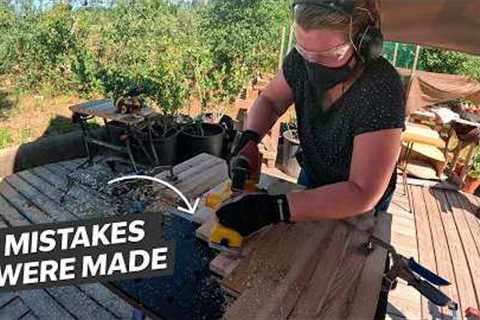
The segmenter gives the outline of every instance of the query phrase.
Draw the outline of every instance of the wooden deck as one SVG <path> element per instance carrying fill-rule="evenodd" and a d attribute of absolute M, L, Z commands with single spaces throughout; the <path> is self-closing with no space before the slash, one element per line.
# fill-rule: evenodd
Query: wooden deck
<path fill-rule="evenodd" d="M 465 309 L 470 306 L 478 307 L 480 302 L 480 220 L 475 213 L 480 201 L 477 197 L 459 192 L 409 185 L 408 190 L 411 196 L 411 203 L 409 203 L 402 184 L 399 184 L 389 211 L 393 216 L 391 241 L 400 253 L 408 257 L 413 257 L 423 265 L 449 280 L 453 284 L 442 291 L 460 304 L 460 319 L 463 319 Z M 393 319 L 405 318 L 410 319 L 450 319 L 450 311 L 439 308 L 420 296 L 416 290 L 400 282 L 397 288 L 389 294 L 388 318 Z"/>
<path fill-rule="evenodd" d="M 399 184 L 390 211 L 393 215 L 392 242 L 399 252 L 407 256 L 411 256 L 452 282 L 452 286 L 445 288 L 445 292 L 459 302 L 463 311 L 469 306 L 479 307 L 480 293 L 480 221 L 475 215 L 475 210 L 480 204 L 476 197 L 456 192 L 413 186 L 408 186 L 412 201 L 411 205 L 403 191 L 403 186 Z M 19 173 L 0 180 L 0 227 L 8 227 L 59 221 L 81 219 L 114 214 L 107 199 L 93 189 L 80 185 L 74 187 L 63 204 L 59 200 L 65 187 L 67 173 L 78 164 L 79 160 L 52 164 Z M 6 293 L 0 294 L 0 319 L 130 319 L 132 308 L 100 284 L 89 284 L 56 288 Z M 388 315 L 392 319 L 406 318 L 411 319 L 436 319 L 448 314 L 448 310 L 441 310 L 431 305 L 414 290 L 403 283 L 399 283 L 398 288 L 390 293 Z M 89 170 L 105 170 L 101 166 Z"/>

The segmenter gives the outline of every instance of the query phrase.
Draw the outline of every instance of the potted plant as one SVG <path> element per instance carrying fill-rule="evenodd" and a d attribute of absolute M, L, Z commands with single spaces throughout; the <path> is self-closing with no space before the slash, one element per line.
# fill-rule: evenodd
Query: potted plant
<path fill-rule="evenodd" d="M 474 193 L 476 189 L 480 186 L 480 151 L 479 153 L 477 149 L 477 152 L 473 160 L 472 166 L 471 167 L 468 173 L 465 181 L 462 187 L 462 191 L 469 193 Z"/>
<path fill-rule="evenodd" d="M 195 71 L 193 75 L 193 86 L 200 100 L 201 112 L 193 121 L 183 127 L 179 134 L 179 157 L 182 162 L 201 153 L 208 153 L 220 157 L 223 155 L 224 146 L 225 130 L 219 122 L 225 112 L 225 106 L 229 98 L 227 91 L 225 87 L 226 77 L 225 69 L 216 70 L 202 60 L 198 59 L 193 61 L 192 66 Z"/>

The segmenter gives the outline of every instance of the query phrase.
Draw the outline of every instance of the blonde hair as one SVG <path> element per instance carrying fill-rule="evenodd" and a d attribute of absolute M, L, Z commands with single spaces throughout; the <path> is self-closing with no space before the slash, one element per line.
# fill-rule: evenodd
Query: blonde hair
<path fill-rule="evenodd" d="M 302 4 L 294 7 L 294 19 L 296 23 L 306 31 L 325 28 L 334 30 L 343 31 L 354 39 L 367 25 L 372 23 L 377 25 L 379 28 L 380 19 L 378 2 L 374 0 L 355 0 L 355 8 L 352 16 L 346 15 L 341 12 L 315 5 Z"/>

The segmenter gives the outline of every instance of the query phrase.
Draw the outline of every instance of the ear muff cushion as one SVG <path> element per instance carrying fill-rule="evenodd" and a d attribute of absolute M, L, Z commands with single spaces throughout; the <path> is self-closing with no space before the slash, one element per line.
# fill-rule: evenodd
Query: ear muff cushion
<path fill-rule="evenodd" d="M 360 55 L 365 61 L 370 61 L 379 58 L 383 53 L 383 44 L 384 40 L 383 35 L 379 29 L 375 27 L 370 25 L 365 28 L 362 32 L 360 32 L 355 40 L 356 45 Z"/>

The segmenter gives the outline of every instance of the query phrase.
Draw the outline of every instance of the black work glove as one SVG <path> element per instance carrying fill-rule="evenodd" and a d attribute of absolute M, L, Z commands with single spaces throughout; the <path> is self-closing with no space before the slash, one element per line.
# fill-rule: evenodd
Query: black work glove
<path fill-rule="evenodd" d="M 252 130 L 245 130 L 241 135 L 239 140 L 234 149 L 232 153 L 232 157 L 234 157 L 240 155 L 242 151 L 249 143 L 254 143 L 252 144 L 257 145 L 260 141 L 260 135 L 256 132 Z"/>
<path fill-rule="evenodd" d="M 232 156 L 229 162 L 229 175 L 232 179 L 233 183 L 233 189 L 238 190 L 242 190 L 245 186 L 243 185 L 245 176 L 251 177 L 260 167 L 260 155 L 258 145 L 260 138 L 259 134 L 251 130 L 246 130 L 241 136 L 233 151 Z"/>
<path fill-rule="evenodd" d="M 290 222 L 290 211 L 286 195 L 272 195 L 256 193 L 254 194 L 247 194 L 234 199 L 230 202 L 223 205 L 216 213 L 219 223 L 224 226 L 238 232 L 243 236 L 247 236 L 260 229 L 268 225 L 283 222 Z"/>

